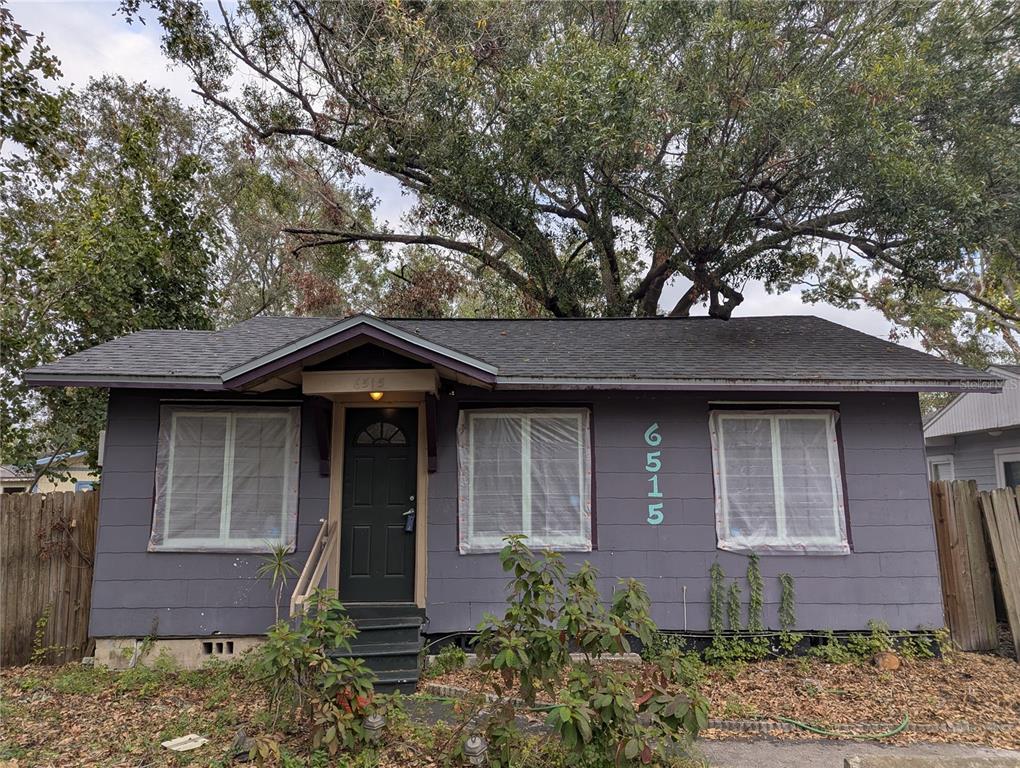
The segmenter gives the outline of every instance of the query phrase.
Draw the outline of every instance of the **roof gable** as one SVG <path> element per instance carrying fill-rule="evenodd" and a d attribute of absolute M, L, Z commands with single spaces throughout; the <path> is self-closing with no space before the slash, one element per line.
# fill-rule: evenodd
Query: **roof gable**
<path fill-rule="evenodd" d="M 962 393 L 926 420 L 924 427 L 925 438 L 942 437 L 971 432 L 993 430 L 1020 426 L 1020 374 L 993 365 L 989 370 L 1006 377 L 1002 390 L 998 393 L 968 392 Z"/>
<path fill-rule="evenodd" d="M 448 347 L 413 335 L 404 330 L 367 315 L 358 315 L 332 324 L 224 371 L 221 376 L 224 386 L 231 388 L 241 388 L 310 359 L 335 353 L 340 346 L 353 342 L 368 340 L 403 353 L 412 355 L 486 384 L 495 384 L 497 367 Z"/>

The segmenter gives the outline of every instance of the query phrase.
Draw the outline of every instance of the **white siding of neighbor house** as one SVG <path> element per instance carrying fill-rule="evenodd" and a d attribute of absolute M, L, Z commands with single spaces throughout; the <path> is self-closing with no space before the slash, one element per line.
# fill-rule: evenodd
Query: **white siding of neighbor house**
<path fill-rule="evenodd" d="M 1001 393 L 995 394 L 971 392 L 962 394 L 926 423 L 924 431 L 926 439 L 1020 426 L 1020 375 L 1002 368 L 991 367 L 990 372 L 1006 379 Z"/>
<path fill-rule="evenodd" d="M 930 457 L 952 455 L 954 464 L 955 480 L 975 480 L 980 490 L 990 490 L 997 487 L 995 452 L 1007 449 L 1020 449 L 1020 426 L 1010 429 L 1005 429 L 996 437 L 983 432 L 958 435 L 952 439 L 952 444 L 928 445 L 926 454 Z"/>

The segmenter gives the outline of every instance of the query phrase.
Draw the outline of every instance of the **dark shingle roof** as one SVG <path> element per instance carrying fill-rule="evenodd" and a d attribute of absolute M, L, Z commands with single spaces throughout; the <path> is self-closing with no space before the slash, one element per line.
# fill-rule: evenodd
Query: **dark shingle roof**
<path fill-rule="evenodd" d="M 716 320 L 708 318 L 464 320 L 386 319 L 382 323 L 498 368 L 497 384 L 540 384 L 635 382 L 776 383 L 795 382 L 853 386 L 893 384 L 900 388 L 996 388 L 997 377 L 948 362 L 812 316 L 771 316 Z M 32 370 L 27 378 L 31 384 L 76 378 L 89 380 L 148 377 L 176 382 L 181 386 L 204 383 L 215 388 L 221 374 L 342 322 L 336 318 L 259 317 L 217 332 L 173 331 L 142 331 Z"/>

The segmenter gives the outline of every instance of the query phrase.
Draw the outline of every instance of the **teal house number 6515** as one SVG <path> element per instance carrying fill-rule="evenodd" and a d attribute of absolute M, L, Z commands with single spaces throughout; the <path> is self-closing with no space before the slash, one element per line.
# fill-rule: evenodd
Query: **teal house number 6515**
<path fill-rule="evenodd" d="M 646 497 L 650 499 L 662 498 L 663 494 L 659 489 L 659 482 L 658 473 L 662 467 L 660 450 L 649 450 L 646 454 L 646 461 L 645 470 L 650 473 L 648 480 L 650 487 Z M 662 523 L 664 518 L 663 511 L 663 502 L 650 501 L 647 506 L 647 522 L 651 525 L 657 525 Z M 648 446 L 655 447 L 661 444 L 662 438 L 658 431 L 659 425 L 654 422 L 644 433 L 644 439 Z"/>

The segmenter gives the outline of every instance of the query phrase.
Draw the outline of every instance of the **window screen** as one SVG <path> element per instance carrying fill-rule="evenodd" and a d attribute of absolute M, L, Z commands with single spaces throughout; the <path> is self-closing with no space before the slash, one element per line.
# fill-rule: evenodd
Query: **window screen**
<path fill-rule="evenodd" d="M 296 531 L 299 455 L 299 408 L 251 407 L 222 408 L 187 406 L 162 406 L 156 476 L 156 496 L 149 550 L 198 550 L 265 551 L 278 544 L 293 546 Z"/>
<path fill-rule="evenodd" d="M 710 416 L 716 493 L 716 522 L 719 547 L 723 549 L 844 554 L 849 552 L 846 531 L 841 472 L 835 426 L 836 411 L 716 411 Z"/>
<path fill-rule="evenodd" d="M 459 486 L 459 545 L 461 553 L 489 552 L 501 549 L 506 535 L 524 534 L 530 547 L 578 551 L 591 551 L 591 470 L 588 409 L 462 410 L 458 430 Z"/>

